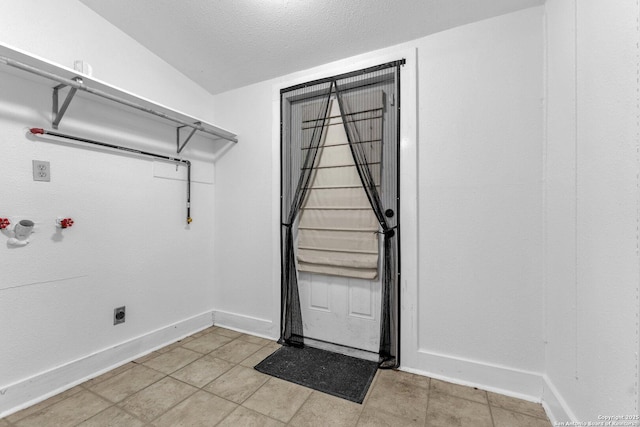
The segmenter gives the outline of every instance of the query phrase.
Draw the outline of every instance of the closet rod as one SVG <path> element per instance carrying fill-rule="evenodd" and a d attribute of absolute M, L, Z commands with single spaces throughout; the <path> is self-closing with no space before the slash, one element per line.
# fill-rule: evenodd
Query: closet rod
<path fill-rule="evenodd" d="M 186 199 L 187 214 L 186 221 L 188 225 L 193 221 L 190 215 L 191 205 L 190 201 L 191 189 L 191 163 L 189 160 L 185 160 L 164 155 L 157 154 L 116 145 L 89 139 L 47 130 L 40 128 L 30 128 L 30 133 L 34 135 L 49 135 L 70 140 L 77 141 L 132 153 L 152 157 L 171 162 L 186 164 L 187 168 L 187 192 Z"/>
<path fill-rule="evenodd" d="M 199 131 L 216 136 L 225 140 L 237 143 L 238 139 L 232 134 L 221 131 L 208 129 L 197 123 L 190 123 L 180 119 L 124 99 L 90 87 L 80 81 L 72 80 L 20 62 L 4 56 L 0 56 L 0 62 L 12 67 L 56 81 L 72 88 L 78 89 L 109 100 L 162 118 Z"/>

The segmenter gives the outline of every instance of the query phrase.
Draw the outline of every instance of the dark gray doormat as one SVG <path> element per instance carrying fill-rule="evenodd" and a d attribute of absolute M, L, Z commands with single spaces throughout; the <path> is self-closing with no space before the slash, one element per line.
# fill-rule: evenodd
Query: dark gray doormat
<path fill-rule="evenodd" d="M 258 364 L 255 369 L 263 373 L 345 399 L 361 404 L 378 368 L 378 363 L 306 346 L 302 348 L 283 346 Z"/>

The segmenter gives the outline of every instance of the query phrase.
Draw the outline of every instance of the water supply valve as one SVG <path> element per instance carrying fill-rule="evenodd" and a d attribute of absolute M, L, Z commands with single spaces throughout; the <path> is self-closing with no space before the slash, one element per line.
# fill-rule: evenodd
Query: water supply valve
<path fill-rule="evenodd" d="M 34 221 L 28 220 L 21 220 L 14 226 L 13 237 L 9 238 L 7 242 L 8 245 L 18 247 L 22 246 L 26 246 L 29 242 L 29 236 L 33 233 L 35 225 Z"/>
<path fill-rule="evenodd" d="M 73 226 L 74 222 L 72 218 L 57 218 L 56 221 L 56 225 L 58 228 L 65 229 L 70 227 Z"/>
<path fill-rule="evenodd" d="M 0 218 L 0 230 L 2 230 L 8 228 L 11 223 L 10 222 L 8 218 Z"/>

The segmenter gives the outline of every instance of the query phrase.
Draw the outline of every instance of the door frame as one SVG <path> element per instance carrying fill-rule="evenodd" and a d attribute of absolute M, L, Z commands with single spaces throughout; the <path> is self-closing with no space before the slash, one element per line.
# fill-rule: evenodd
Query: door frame
<path fill-rule="evenodd" d="M 399 128 L 400 136 L 400 188 L 401 200 L 399 212 L 403 230 L 402 240 L 398 242 L 402 257 L 402 262 L 399 267 L 402 278 L 397 290 L 400 294 L 398 299 L 399 309 L 396 330 L 398 338 L 397 353 L 396 357 L 401 369 L 405 366 L 414 366 L 419 352 L 417 336 L 419 321 L 416 302 L 418 298 L 418 188 L 418 169 L 417 165 L 418 153 L 418 128 L 417 124 L 418 110 L 418 59 L 416 47 L 408 43 L 352 57 L 274 79 L 271 92 L 272 112 L 271 140 L 272 152 L 272 212 L 272 234 L 271 319 L 268 334 L 276 338 L 280 333 L 281 306 L 281 282 L 280 241 L 281 237 L 280 214 L 281 133 L 280 126 L 280 93 L 281 89 L 307 82 L 339 75 L 402 59 L 406 61 L 400 72 L 401 84 L 398 93 L 402 100 L 402 111 Z"/>
<path fill-rule="evenodd" d="M 401 215 L 401 151 L 400 146 L 401 138 L 401 70 L 405 65 L 407 61 L 403 58 L 392 61 L 319 79 L 312 80 L 280 89 L 279 115 L 280 144 L 280 159 L 284 159 L 285 141 L 284 119 L 282 115 L 282 111 L 290 111 L 291 102 L 286 94 L 308 87 L 325 84 L 331 82 L 366 75 L 377 71 L 395 69 L 393 101 L 396 116 L 395 127 L 395 153 L 397 164 L 396 176 L 394 177 L 396 201 L 392 205 L 397 217 L 395 221 L 395 259 L 396 275 L 391 292 L 392 305 L 389 309 L 391 317 L 391 352 L 394 356 L 395 362 L 394 367 L 398 367 L 400 358 L 400 329 L 401 318 L 400 314 L 401 302 L 400 298 L 401 278 L 401 232 L 402 228 Z M 283 164 L 279 162 L 279 208 L 278 224 L 282 223 L 282 215 L 283 211 L 282 198 L 284 193 L 283 180 Z M 284 318 L 285 312 L 282 303 L 286 291 L 282 286 L 282 276 L 281 279 L 281 290 L 280 319 Z M 280 256 L 282 256 L 285 243 L 283 239 L 283 233 L 280 231 Z M 329 343 L 339 347 L 344 347 L 349 350 L 356 350 L 343 344 Z M 381 294 L 381 303 L 379 310 L 383 309 L 382 303 L 384 299 Z M 300 301 L 301 309 L 304 302 Z M 282 258 L 280 262 L 282 266 Z"/>

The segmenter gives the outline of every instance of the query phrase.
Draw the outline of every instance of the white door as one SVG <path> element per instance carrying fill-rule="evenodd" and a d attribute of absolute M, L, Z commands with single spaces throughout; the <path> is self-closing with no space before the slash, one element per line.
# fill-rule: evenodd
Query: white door
<path fill-rule="evenodd" d="M 323 343 L 329 343 L 370 352 L 377 353 L 379 348 L 380 330 L 381 285 L 380 280 L 378 224 L 361 183 L 349 147 L 338 104 L 335 100 L 330 107 L 330 118 L 324 130 L 316 169 L 299 224 L 298 256 L 299 290 L 305 341 L 309 344 L 309 339 Z"/>
<path fill-rule="evenodd" d="M 370 280 L 333 276 L 303 272 L 299 272 L 299 287 L 304 333 L 305 338 L 312 339 L 376 353 L 378 352 L 380 333 L 380 294 L 381 285 L 379 280 Z"/>

